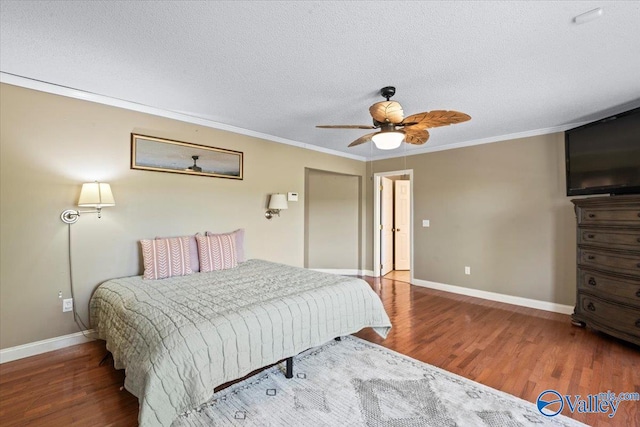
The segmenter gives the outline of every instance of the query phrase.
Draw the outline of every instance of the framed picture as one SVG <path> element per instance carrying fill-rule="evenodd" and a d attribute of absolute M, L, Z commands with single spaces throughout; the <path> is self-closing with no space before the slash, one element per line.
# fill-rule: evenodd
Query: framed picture
<path fill-rule="evenodd" d="M 214 177 L 243 180 L 243 153 L 238 151 L 212 147 L 131 133 L 131 168 L 135 169 Z"/>

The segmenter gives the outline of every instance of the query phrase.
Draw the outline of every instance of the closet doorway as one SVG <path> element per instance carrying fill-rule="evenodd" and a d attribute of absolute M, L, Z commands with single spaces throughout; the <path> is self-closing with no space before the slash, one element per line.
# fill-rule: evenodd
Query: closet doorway
<path fill-rule="evenodd" d="M 412 226 L 412 180 L 413 170 L 401 170 L 374 174 L 374 272 L 376 277 L 382 276 L 407 282 L 411 282 L 412 252 L 413 245 L 412 238 L 413 233 Z"/>
<path fill-rule="evenodd" d="M 362 248 L 361 244 L 362 236 L 362 192 L 361 177 L 357 175 L 350 175 L 315 169 L 305 168 L 305 190 L 304 194 L 305 212 L 304 237 L 305 245 L 304 264 L 306 268 L 346 275 L 362 275 Z"/>

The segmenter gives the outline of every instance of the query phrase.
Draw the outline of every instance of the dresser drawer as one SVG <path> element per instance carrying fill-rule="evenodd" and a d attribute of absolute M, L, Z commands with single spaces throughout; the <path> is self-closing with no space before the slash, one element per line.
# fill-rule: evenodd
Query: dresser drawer
<path fill-rule="evenodd" d="M 580 268 L 578 270 L 578 292 L 589 292 L 606 299 L 618 301 L 630 305 L 637 305 L 640 309 L 640 277 L 636 280 L 624 279 L 619 278 L 596 272 L 587 271 Z"/>
<path fill-rule="evenodd" d="M 598 269 L 612 270 L 612 271 L 640 276 L 640 254 L 620 254 L 603 250 L 590 249 L 582 248 L 578 248 L 578 263 L 582 266 L 592 267 Z"/>
<path fill-rule="evenodd" d="M 579 293 L 579 308 L 585 318 L 593 320 L 606 326 L 619 331 L 636 336 L 640 336 L 640 309 L 631 307 L 623 306 L 607 302 L 595 297 Z"/>
<path fill-rule="evenodd" d="M 578 244 L 600 246 L 612 248 L 635 250 L 640 251 L 640 229 L 629 231 L 621 231 L 591 228 L 580 228 L 578 232 Z"/>
<path fill-rule="evenodd" d="M 632 225 L 636 224 L 640 225 L 640 207 L 623 207 L 615 208 L 593 207 L 582 207 L 579 211 L 578 223 L 582 225 L 591 224 L 607 225 L 605 224 L 616 225 Z"/>

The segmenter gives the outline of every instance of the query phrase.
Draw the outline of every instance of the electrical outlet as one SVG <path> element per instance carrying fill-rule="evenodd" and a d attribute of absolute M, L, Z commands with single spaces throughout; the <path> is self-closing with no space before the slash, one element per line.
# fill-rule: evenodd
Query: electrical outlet
<path fill-rule="evenodd" d="M 470 266 L 465 266 L 465 275 L 469 275 L 471 274 L 471 270 Z"/>
<path fill-rule="evenodd" d="M 430 220 L 422 220 L 422 226 L 425 227 L 430 227 Z"/>
<path fill-rule="evenodd" d="M 73 299 L 71 298 L 67 299 L 63 299 L 63 303 L 62 310 L 64 312 L 69 312 L 73 310 Z"/>

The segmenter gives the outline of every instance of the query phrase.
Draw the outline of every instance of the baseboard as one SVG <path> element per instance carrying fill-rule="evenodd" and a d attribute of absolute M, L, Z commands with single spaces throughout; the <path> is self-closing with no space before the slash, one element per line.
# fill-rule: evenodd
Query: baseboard
<path fill-rule="evenodd" d="M 566 305 L 507 295 L 486 291 L 439 283 L 411 278 L 411 284 L 438 290 L 500 302 L 521 306 L 564 314 L 572 314 L 574 307 Z M 0 364 L 44 353 L 87 342 L 96 338 L 94 329 L 84 331 L 88 338 L 81 332 L 30 343 L 0 350 Z M 353 269 L 313 269 L 313 270 L 335 274 L 352 276 L 357 275 L 364 275 L 373 276 L 373 271 Z"/>
<path fill-rule="evenodd" d="M 83 331 L 67 335 L 30 343 L 0 350 L 0 364 L 40 354 L 91 341 L 95 339 L 95 331 L 92 329 L 84 331 L 87 336 L 83 335 Z"/>
<path fill-rule="evenodd" d="M 373 275 L 373 271 L 368 270 L 350 269 L 318 269 L 314 268 L 310 270 L 340 275 L 353 276 Z"/>
<path fill-rule="evenodd" d="M 536 309 L 564 314 L 572 314 L 575 307 L 566 305 L 543 301 L 480 290 L 445 284 L 417 279 L 411 278 L 411 284 L 438 290 L 495 301 Z"/>

